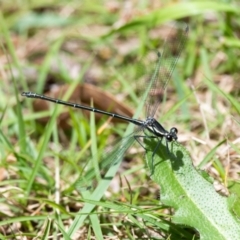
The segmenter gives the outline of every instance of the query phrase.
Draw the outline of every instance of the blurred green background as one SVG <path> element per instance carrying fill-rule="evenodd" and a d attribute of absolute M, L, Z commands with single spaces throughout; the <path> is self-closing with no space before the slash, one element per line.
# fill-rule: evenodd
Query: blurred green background
<path fill-rule="evenodd" d="M 132 216 L 122 221 L 123 214 L 109 214 L 112 206 L 94 208 L 96 212 L 104 212 L 97 218 L 95 214 L 78 225 L 73 223 L 79 222 L 75 215 L 84 205 L 83 197 L 88 197 L 76 189 L 76 182 L 84 173 L 85 165 L 89 163 L 90 156 L 102 151 L 106 145 L 122 137 L 127 125 L 102 117 L 95 122 L 80 111 L 60 108 L 54 114 L 55 105 L 44 106 L 44 103 L 21 97 L 21 91 L 34 91 L 62 98 L 85 101 L 75 93 L 80 84 L 91 84 L 94 88 L 86 97 L 87 104 L 98 106 L 94 99 L 100 99 L 103 110 L 107 101 L 117 102 L 116 109 L 124 108 L 123 112 L 132 116 L 139 103 L 138 90 L 142 88 L 144 75 L 149 74 L 148 69 L 142 68 L 141 62 L 148 60 L 161 46 L 172 27 L 188 25 L 190 29 L 188 39 L 169 86 L 166 100 L 160 108 L 159 120 L 168 129 L 175 125 L 179 130 L 179 141 L 190 151 L 194 165 L 207 170 L 220 185 L 221 192 L 226 195 L 238 190 L 239 154 L 239 135 L 240 45 L 240 1 L 133 1 L 10 1 L 0 1 L 1 48 L 0 57 L 0 96 L 1 123 L 0 136 L 0 149 L 1 206 L 2 211 L 0 234 L 7 239 L 14 239 L 18 236 L 25 236 L 31 239 L 42 233 L 43 238 L 60 235 L 65 240 L 75 235 L 75 239 L 84 239 L 92 237 L 108 239 L 161 237 L 172 239 L 187 239 L 198 238 L 196 231 L 171 225 L 165 216 L 170 213 L 166 207 L 159 205 L 158 194 L 159 188 L 149 179 L 149 173 L 144 164 L 143 150 L 136 145 L 123 161 L 118 175 L 107 192 L 102 192 L 103 199 L 118 202 L 122 208 L 126 204 L 136 207 L 140 211 L 145 208 L 148 219 L 139 222 Z M 151 221 L 156 218 L 162 223 L 156 225 Z M 60 115 L 64 119 L 59 118 L 60 112 L 64 112 L 67 116 Z M 176 104 L 186 98 L 180 107 Z"/>

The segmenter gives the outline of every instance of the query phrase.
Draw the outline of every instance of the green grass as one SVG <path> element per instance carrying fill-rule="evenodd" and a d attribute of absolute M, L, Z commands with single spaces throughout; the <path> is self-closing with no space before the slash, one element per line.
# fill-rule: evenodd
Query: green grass
<path fill-rule="evenodd" d="M 179 131 L 179 142 L 187 148 L 196 167 L 206 168 L 210 175 L 231 191 L 236 192 L 239 187 L 238 181 L 239 145 L 239 79 L 240 55 L 238 35 L 240 28 L 238 17 L 240 8 L 232 0 L 228 3 L 208 1 L 175 2 L 167 1 L 161 6 L 155 1 L 156 6 L 150 6 L 147 1 L 140 1 L 128 12 L 121 2 L 94 1 L 50 1 L 13 2 L 7 1 L 1 4 L 1 73 L 0 90 L 1 98 L 0 105 L 1 113 L 0 117 L 1 209 L 1 238 L 6 239 L 27 236 L 31 239 L 39 235 L 43 239 L 53 236 L 56 240 L 58 234 L 64 239 L 74 239 L 73 235 L 85 238 L 108 239 L 115 237 L 129 239 L 143 238 L 150 239 L 199 239 L 198 234 L 192 229 L 172 223 L 169 219 L 174 215 L 170 209 L 159 202 L 159 186 L 150 179 L 150 172 L 145 164 L 144 151 L 138 145 L 134 146 L 124 159 L 111 166 L 107 176 L 115 176 L 113 180 L 109 178 L 102 179 L 97 187 L 92 186 L 87 174 L 90 170 L 100 178 L 102 168 L 96 162 L 105 158 L 102 154 L 110 143 L 122 138 L 125 134 L 131 132 L 131 126 L 121 123 L 106 122 L 106 116 L 95 122 L 93 115 L 88 118 L 80 111 L 50 104 L 50 110 L 35 112 L 33 105 L 33 100 L 21 97 L 21 91 L 35 91 L 42 94 L 53 83 L 57 85 L 68 84 L 68 90 L 58 97 L 68 100 L 79 84 L 87 81 L 98 86 L 106 93 L 111 92 L 114 97 L 133 109 L 134 113 L 143 118 L 144 114 L 137 95 L 141 82 L 139 59 L 144 58 L 156 48 L 161 48 L 161 44 L 170 27 L 165 25 L 170 21 L 186 22 L 190 28 L 189 39 L 169 85 L 166 99 L 159 110 L 161 123 L 168 129 L 175 125 Z M 58 124 L 62 112 L 70 114 L 66 119 L 70 126 L 69 130 Z M 48 117 L 48 123 L 38 123 L 41 117 Z M 97 105 L 91 101 L 92 96 L 88 96 L 89 104 Z M 106 101 L 106 95 L 102 94 L 102 102 Z M 86 186 L 91 186 L 90 190 L 85 191 Z M 105 161 L 113 161 L 111 157 Z M 235 214 L 240 215 L 236 209 Z"/>

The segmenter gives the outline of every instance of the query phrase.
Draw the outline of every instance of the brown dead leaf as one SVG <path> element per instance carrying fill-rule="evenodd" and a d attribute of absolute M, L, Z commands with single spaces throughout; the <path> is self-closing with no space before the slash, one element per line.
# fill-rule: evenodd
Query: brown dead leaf
<path fill-rule="evenodd" d="M 7 175 L 7 170 L 4 168 L 0 168 L 0 181 L 4 181 L 2 180 L 6 179 Z"/>
<path fill-rule="evenodd" d="M 133 117 L 133 111 L 127 106 L 121 102 L 116 99 L 112 94 L 108 93 L 93 85 L 85 83 L 77 86 L 70 98 L 69 101 L 75 103 L 81 104 L 86 106 L 90 106 L 91 100 L 92 99 L 95 108 L 102 109 L 100 110 L 108 111 L 129 117 Z M 55 89 L 50 91 L 44 94 L 50 97 L 61 99 L 64 94 L 67 90 L 69 86 L 67 85 L 63 85 Z M 49 110 L 49 106 L 50 102 L 44 101 L 40 99 L 36 99 L 33 103 L 34 110 L 37 112 L 41 111 L 45 111 Z M 65 112 L 60 115 L 58 119 L 58 123 L 61 128 L 66 129 L 70 128 L 68 121 L 69 117 L 69 112 Z M 45 124 L 49 121 L 49 117 L 46 117 L 39 119 L 39 123 Z M 126 122 L 119 119 L 113 117 L 112 121 L 113 123 Z M 100 120 L 103 116 L 103 115 L 97 113 L 95 114 L 96 120 Z M 82 110 L 85 116 L 89 117 L 90 111 Z"/>

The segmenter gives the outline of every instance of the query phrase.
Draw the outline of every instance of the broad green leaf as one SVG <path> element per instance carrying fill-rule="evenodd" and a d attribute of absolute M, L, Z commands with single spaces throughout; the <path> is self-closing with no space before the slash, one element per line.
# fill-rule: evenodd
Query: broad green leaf
<path fill-rule="evenodd" d="M 161 202 L 166 205 L 175 209 L 175 213 L 172 219 L 175 223 L 185 225 L 194 228 L 199 232 L 201 239 L 209 240 L 210 239 L 232 239 L 230 240 L 239 239 L 240 233 L 240 223 L 232 214 L 228 206 L 228 198 L 220 195 L 215 191 L 211 183 L 210 183 L 198 173 L 194 167 L 188 152 L 183 146 L 178 143 L 173 142 L 168 144 L 169 152 L 167 149 L 164 138 L 154 156 L 154 167 L 152 177 L 153 180 L 161 186 Z M 147 151 L 147 164 L 150 169 L 152 173 L 151 164 L 153 151 Z M 154 149 L 157 141 L 146 139 L 145 142 L 150 149 Z"/>

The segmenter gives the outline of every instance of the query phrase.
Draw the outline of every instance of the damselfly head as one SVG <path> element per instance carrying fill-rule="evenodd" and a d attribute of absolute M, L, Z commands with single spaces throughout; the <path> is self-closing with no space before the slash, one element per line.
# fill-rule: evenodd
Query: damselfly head
<path fill-rule="evenodd" d="M 177 128 L 173 127 L 174 128 L 171 128 L 169 133 L 166 137 L 169 142 L 174 141 L 172 140 L 177 141 L 178 137 L 177 136 L 178 131 Z"/>

